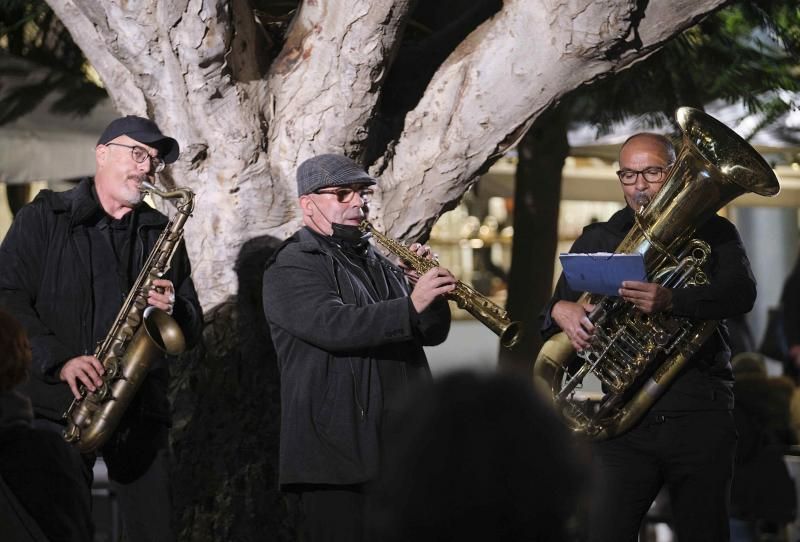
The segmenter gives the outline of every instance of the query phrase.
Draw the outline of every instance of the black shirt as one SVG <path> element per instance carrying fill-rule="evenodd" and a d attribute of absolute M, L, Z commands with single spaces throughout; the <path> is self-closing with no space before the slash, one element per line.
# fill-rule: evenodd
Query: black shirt
<path fill-rule="evenodd" d="M 720 320 L 748 312 L 752 308 L 756 295 L 755 281 L 740 238 L 733 224 L 721 217 L 714 216 L 698 229 L 694 237 L 705 241 L 711 246 L 711 254 L 704 268 L 710 283 L 704 286 L 692 286 L 673 290 L 671 314 L 698 320 Z M 733 408 L 732 380 L 727 328 L 722 321 L 715 333 L 702 345 L 667 391 L 653 406 L 653 410 L 686 410 L 729 409 Z M 608 222 L 591 224 L 585 228 L 570 250 L 578 253 L 603 251 L 613 252 L 634 224 L 634 212 L 628 206 L 613 215 Z M 562 273 L 553 296 L 543 310 L 541 332 L 545 340 L 561 330 L 551 318 L 552 305 L 561 300 L 576 301 L 582 294 L 569 288 Z"/>
<path fill-rule="evenodd" d="M 97 210 L 89 222 L 88 232 L 90 247 L 92 286 L 94 301 L 93 335 L 95 343 L 102 341 L 109 331 L 131 287 L 133 271 L 131 267 L 133 260 L 131 253 L 136 211 L 131 211 L 120 219 L 115 219 L 105 213 L 100 205 L 93 186 L 92 195 L 97 205 Z"/>

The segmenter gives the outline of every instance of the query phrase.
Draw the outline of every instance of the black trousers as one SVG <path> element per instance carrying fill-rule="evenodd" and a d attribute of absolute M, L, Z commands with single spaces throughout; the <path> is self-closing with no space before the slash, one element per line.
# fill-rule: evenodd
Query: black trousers
<path fill-rule="evenodd" d="M 302 532 L 304 542 L 361 542 L 364 538 L 364 513 L 365 497 L 361 486 L 309 485 L 301 485 L 294 488 L 299 494 L 304 517 Z"/>
<path fill-rule="evenodd" d="M 660 488 L 665 485 L 669 493 L 674 527 L 679 542 L 725 542 L 729 540 L 729 501 L 737 436 L 731 411 L 663 412 L 650 413 L 633 429 L 619 437 L 594 444 L 596 475 L 590 502 L 589 542 L 635 542 L 643 519 Z"/>

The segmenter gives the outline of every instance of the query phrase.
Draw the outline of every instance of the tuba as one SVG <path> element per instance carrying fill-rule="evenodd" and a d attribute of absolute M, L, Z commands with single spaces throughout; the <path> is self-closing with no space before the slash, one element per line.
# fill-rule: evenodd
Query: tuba
<path fill-rule="evenodd" d="M 161 277 L 169 270 L 172 258 L 182 239 L 184 224 L 191 214 L 194 206 L 194 192 L 184 188 L 164 192 L 145 181 L 144 189 L 165 199 L 179 199 L 176 212 L 157 240 L 105 339 L 97 348 L 94 355 L 104 366 L 103 383 L 92 393 L 81 385 L 81 400 L 75 399 L 62 417 L 68 422 L 63 435 L 66 441 L 72 443 L 84 454 L 93 452 L 105 444 L 117 426 L 144 379 L 153 361 L 164 354 L 177 355 L 185 350 L 184 335 L 176 321 L 164 311 L 148 305 L 147 299 L 153 280 Z"/>
<path fill-rule="evenodd" d="M 466 310 L 494 333 L 499 336 L 501 345 L 510 349 L 518 343 L 521 336 L 521 327 L 519 322 L 512 322 L 506 311 L 465 283 L 457 281 L 455 288 L 447 296 L 455 301 L 459 307 Z M 429 270 L 439 266 L 439 262 L 434 259 L 427 259 L 419 256 L 404 245 L 377 231 L 368 221 L 364 220 L 359 227 L 362 232 L 371 234 L 379 244 L 408 264 L 419 274 L 423 274 Z"/>
<path fill-rule="evenodd" d="M 631 428 L 666 390 L 692 356 L 715 331 L 718 321 L 695 321 L 665 313 L 644 315 L 620 297 L 584 294 L 577 301 L 596 304 L 595 308 L 588 316 L 596 328 L 591 346 L 577 355 L 565 333 L 559 332 L 545 342 L 534 363 L 533 380 L 536 387 L 552 398 L 556 408 L 573 431 L 598 440 L 620 435 Z M 635 216 L 635 224 L 617 248 L 616 253 L 641 253 L 650 281 L 672 289 L 708 283 L 703 268 L 711 249 L 703 240 L 692 239 L 695 230 L 733 199 L 747 192 L 771 197 L 779 192 L 779 183 L 770 166 L 748 143 L 719 121 L 699 110 L 682 106 L 675 114 L 683 134 L 681 149 L 663 186 L 650 203 Z M 591 404 L 577 391 L 588 374 L 593 374 L 603 386 L 603 395 L 596 404 Z"/>

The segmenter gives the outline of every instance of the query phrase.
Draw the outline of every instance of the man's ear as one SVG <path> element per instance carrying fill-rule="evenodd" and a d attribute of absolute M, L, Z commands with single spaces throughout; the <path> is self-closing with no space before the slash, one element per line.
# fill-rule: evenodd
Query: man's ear
<path fill-rule="evenodd" d="M 312 216 L 313 212 L 313 203 L 309 195 L 304 195 L 299 197 L 300 206 L 303 212 L 303 216 Z"/>
<path fill-rule="evenodd" d="M 108 151 L 108 147 L 104 145 L 96 145 L 95 152 L 96 162 L 98 166 L 105 162 Z"/>

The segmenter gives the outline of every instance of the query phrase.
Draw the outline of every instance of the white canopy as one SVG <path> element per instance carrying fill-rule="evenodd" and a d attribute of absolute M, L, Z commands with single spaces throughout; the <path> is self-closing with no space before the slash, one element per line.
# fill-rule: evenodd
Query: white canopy
<path fill-rule="evenodd" d="M 110 101 L 106 99 L 103 103 L 98 105 L 90 115 L 81 117 L 57 115 L 49 112 L 46 104 L 42 104 L 36 110 L 14 122 L 0 127 L 0 181 L 11 184 L 43 180 L 50 181 L 74 178 L 93 174 L 95 168 L 94 149 L 99 135 L 116 114 L 110 106 Z"/>

